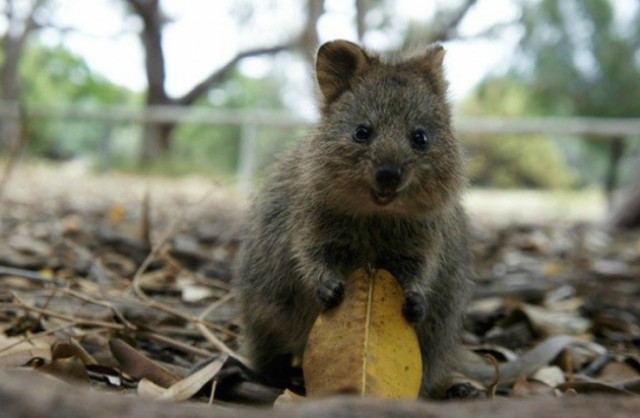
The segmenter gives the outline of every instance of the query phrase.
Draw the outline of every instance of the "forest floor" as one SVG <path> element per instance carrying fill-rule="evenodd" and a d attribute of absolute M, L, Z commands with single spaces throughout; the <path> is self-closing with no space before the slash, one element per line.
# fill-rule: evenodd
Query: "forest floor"
<path fill-rule="evenodd" d="M 73 166 L 18 166 L 0 196 L 0 370 L 25 369 L 48 373 L 59 379 L 80 381 L 96 386 L 176 400 L 207 399 L 215 389 L 215 398 L 230 402 L 272 403 L 277 393 L 253 383 L 249 371 L 223 356 L 216 367 L 207 367 L 218 352 L 236 353 L 242 327 L 234 308 L 230 266 L 238 245 L 238 233 L 247 199 L 230 188 L 202 178 L 147 179 L 129 175 L 95 175 Z M 500 360 L 516 359 L 553 336 L 566 336 L 582 344 L 565 344 L 527 377 L 498 388 L 499 397 L 559 397 L 579 394 L 616 393 L 628 396 L 640 395 L 640 233 L 610 231 L 602 224 L 607 208 L 598 192 L 554 192 L 470 190 L 464 198 L 472 220 L 472 247 L 475 263 L 476 289 L 472 304 L 467 309 L 464 343 Z M 487 388 L 468 379 L 464 385 L 467 396 L 486 396 Z M 200 383 L 178 386 L 190 377 L 198 364 L 210 373 L 197 375 Z"/>

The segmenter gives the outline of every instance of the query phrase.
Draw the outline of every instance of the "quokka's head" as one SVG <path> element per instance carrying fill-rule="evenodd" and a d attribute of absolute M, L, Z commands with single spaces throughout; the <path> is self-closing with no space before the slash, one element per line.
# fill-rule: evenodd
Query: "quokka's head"
<path fill-rule="evenodd" d="M 442 208 L 454 201 L 464 183 L 461 153 L 450 127 L 450 112 L 446 97 L 446 83 L 443 74 L 444 49 L 438 45 L 431 45 L 419 55 L 400 60 L 386 60 L 365 51 L 351 42 L 339 40 L 323 44 L 318 51 L 316 67 L 317 80 L 322 98 L 322 118 L 317 132 L 308 143 L 308 178 L 325 204 L 356 213 L 394 213 L 412 215 L 425 214 Z"/>

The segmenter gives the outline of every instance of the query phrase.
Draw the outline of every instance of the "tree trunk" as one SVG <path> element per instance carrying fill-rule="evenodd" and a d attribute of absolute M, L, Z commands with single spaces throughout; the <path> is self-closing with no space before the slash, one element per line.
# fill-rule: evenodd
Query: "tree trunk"
<path fill-rule="evenodd" d="M 241 52 L 220 68 L 214 71 L 181 97 L 175 98 L 169 97 L 166 91 L 165 80 L 165 59 L 162 44 L 162 32 L 167 19 L 161 9 L 159 0 L 124 0 L 130 5 L 132 10 L 143 22 L 143 26 L 140 36 L 145 52 L 145 67 L 148 86 L 146 103 L 148 107 L 172 105 L 176 106 L 191 106 L 213 86 L 220 83 L 229 76 L 237 63 L 244 58 L 260 55 L 273 54 L 289 48 L 291 43 L 268 47 L 257 48 Z M 143 140 L 140 157 L 140 164 L 146 165 L 160 158 L 167 156 L 171 150 L 172 136 L 176 123 L 172 122 L 149 122 L 144 125 L 143 132 Z"/>
<path fill-rule="evenodd" d="M 162 44 L 162 33 L 166 19 L 161 10 L 159 0 L 128 0 L 133 9 L 143 22 L 143 27 L 140 35 L 145 53 L 145 68 L 148 86 L 146 103 L 148 107 L 167 105 L 172 104 L 165 91 L 165 80 L 166 76 L 164 54 Z M 175 124 L 162 124 L 155 122 L 148 122 L 143 126 L 142 147 L 140 157 L 140 164 L 144 166 L 160 158 L 167 156 L 171 148 L 171 134 Z"/>
<path fill-rule="evenodd" d="M 0 71 L 0 80 L 2 92 L 0 97 L 5 104 L 16 107 L 20 97 L 18 66 L 21 55 L 21 47 L 19 40 L 7 33 L 3 41 L 4 60 Z M 20 136 L 20 118 L 7 117 L 2 119 L 0 125 L 0 147 L 10 153 L 17 145 L 18 140 Z"/>
<path fill-rule="evenodd" d="M 144 125 L 143 138 L 143 143 L 141 153 L 141 163 L 143 166 L 147 166 L 151 163 L 169 155 L 172 147 L 171 135 L 175 127 L 175 123 L 160 123 L 152 122 Z"/>
<path fill-rule="evenodd" d="M 610 211 L 613 207 L 613 195 L 618 183 L 619 165 L 624 153 L 625 147 L 624 138 L 614 138 L 610 140 L 608 164 L 604 182 L 605 191 L 608 204 Z"/>
<path fill-rule="evenodd" d="M 301 39 L 302 48 L 308 63 L 314 63 L 316 52 L 319 46 L 319 37 L 317 27 L 320 18 L 324 13 L 324 0 L 307 0 L 307 17 L 305 27 Z"/>
<path fill-rule="evenodd" d="M 366 0 L 355 0 L 356 18 L 356 28 L 358 40 L 359 43 L 362 44 L 364 40 L 364 36 L 366 29 L 366 24 L 365 19 L 367 10 L 366 3 L 365 5 Z"/>
<path fill-rule="evenodd" d="M 16 118 L 8 117 L 0 120 L 0 148 L 10 153 L 18 147 L 21 137 L 21 120 L 17 108 L 21 99 L 21 90 L 19 72 L 19 66 L 28 37 L 38 26 L 34 18 L 37 11 L 45 2 L 45 0 L 37 0 L 33 1 L 25 17 L 21 18 L 16 15 L 14 0 L 7 0 L 4 13 L 7 24 L 6 32 L 1 41 L 4 56 L 0 70 L 0 100 L 8 104 L 16 106 Z"/>
<path fill-rule="evenodd" d="M 614 228 L 621 229 L 631 229 L 640 227 L 640 156 L 637 158 L 638 162 L 636 172 L 631 184 L 622 192 L 618 203 L 611 212 L 609 222 Z"/>

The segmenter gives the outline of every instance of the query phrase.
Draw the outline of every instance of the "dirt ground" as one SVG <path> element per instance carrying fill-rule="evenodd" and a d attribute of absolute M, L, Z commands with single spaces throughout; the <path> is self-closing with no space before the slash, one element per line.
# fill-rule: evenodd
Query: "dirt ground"
<path fill-rule="evenodd" d="M 236 191 L 233 184 L 224 184 L 199 176 L 175 179 L 154 177 L 148 178 L 133 175 L 113 174 L 97 175 L 81 164 L 72 163 L 58 166 L 42 165 L 19 167 L 8 184 L 5 196 L 10 200 L 35 203 L 56 200 L 66 200 L 72 203 L 129 202 L 140 201 L 147 188 L 152 193 L 153 198 L 161 202 L 175 199 L 195 202 L 207 196 L 207 200 L 237 208 L 245 207 L 247 200 L 246 195 Z M 587 222 L 597 224 L 606 218 L 606 204 L 603 193 L 599 190 L 575 191 L 564 190 L 556 191 L 522 190 L 470 189 L 465 193 L 465 205 L 472 220 L 498 224 L 521 222 Z"/>
<path fill-rule="evenodd" d="M 148 178 L 120 174 L 96 175 L 77 165 L 49 166 L 17 166 L 0 199 L 0 370 L 24 369 L 44 371 L 63 380 L 74 379 L 113 390 L 136 392 L 145 397 L 192 377 L 195 366 L 222 353 L 237 354 L 242 327 L 234 308 L 230 266 L 238 244 L 238 233 L 248 198 L 227 185 L 199 177 L 174 179 Z M 475 261 L 476 289 L 473 303 L 468 307 L 464 343 L 499 360 L 520 358 L 552 337 L 565 337 L 583 344 L 556 348 L 521 379 L 499 388 L 498 397 L 559 397 L 579 394 L 616 393 L 634 397 L 640 389 L 640 234 L 610 232 L 603 223 L 607 207 L 599 191 L 569 192 L 470 190 L 464 198 L 472 222 L 471 241 Z M 235 370 L 235 380 L 221 379 L 219 369 L 200 385 L 217 381 L 219 398 L 227 402 L 269 403 L 274 401 L 274 392 L 239 387 L 238 381 L 253 383 L 252 378 L 225 359 L 221 370 Z M 466 379 L 461 387 L 452 385 L 450 396 L 488 397 L 487 387 Z M 187 398 L 206 400 L 210 395 L 197 390 Z M 144 364 L 145 370 L 132 370 L 131 364 Z M 150 389 L 150 381 L 161 389 Z"/>

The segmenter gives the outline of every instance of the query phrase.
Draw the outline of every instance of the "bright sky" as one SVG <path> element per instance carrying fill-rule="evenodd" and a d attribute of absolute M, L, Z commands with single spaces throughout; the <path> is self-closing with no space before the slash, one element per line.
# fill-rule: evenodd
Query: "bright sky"
<path fill-rule="evenodd" d="M 296 32 L 304 20 L 301 0 L 256 1 L 257 12 L 252 18 L 252 23 L 243 27 L 237 25 L 237 16 L 245 13 L 236 0 L 163 0 L 162 5 L 173 22 L 168 25 L 164 34 L 164 44 L 167 61 L 167 83 L 170 94 L 181 94 L 231 57 L 239 49 L 274 44 Z M 68 47 L 85 58 L 91 67 L 113 81 L 136 90 L 145 89 L 144 57 L 137 35 L 139 24 L 135 19 L 126 18 L 120 1 L 108 0 L 58 0 L 60 7 L 55 10 L 56 22 L 81 29 L 81 34 L 71 32 L 62 39 L 52 31 L 42 33 L 42 40 L 54 44 L 63 41 Z M 509 60 L 518 37 L 516 32 L 511 32 L 506 39 L 451 42 L 445 45 L 447 52 L 445 63 L 451 86 L 451 97 L 454 101 L 463 98 L 487 72 L 502 70 Z M 322 41 L 338 38 L 355 40 L 354 11 L 351 3 L 343 0 L 327 0 L 327 12 L 318 25 Z M 518 12 L 510 0 L 480 0 L 474 10 L 464 21 L 460 29 L 463 35 L 471 36 L 495 22 L 512 20 Z M 433 15 L 435 3 L 422 0 L 398 0 L 393 3 L 396 9 L 398 27 L 410 19 L 426 20 Z M 246 74 L 258 75 L 284 63 L 280 61 L 250 60 L 241 67 Z M 391 46 L 394 40 L 381 33 L 371 33 L 365 40 L 366 45 L 374 49 Z M 290 70 L 292 80 L 304 78 L 303 67 Z"/>

